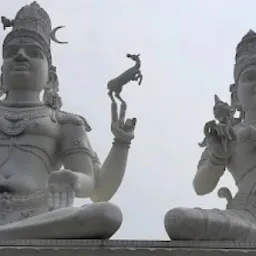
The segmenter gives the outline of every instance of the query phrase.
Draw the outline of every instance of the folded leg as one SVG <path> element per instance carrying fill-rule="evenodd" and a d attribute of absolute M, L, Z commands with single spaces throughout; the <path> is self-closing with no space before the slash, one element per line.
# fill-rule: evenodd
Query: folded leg
<path fill-rule="evenodd" d="M 49 212 L 17 222 L 5 225 L 0 227 L 0 239 L 48 239 L 53 238 L 57 239 L 68 238 L 93 239 L 109 239 L 119 228 L 122 221 L 122 214 L 118 207 L 110 203 L 96 203 L 83 206 L 84 207 L 73 207 L 60 209 Z"/>
<path fill-rule="evenodd" d="M 198 208 L 191 209 L 183 208 L 176 208 L 171 210 L 166 214 L 164 222 L 166 231 L 172 240 L 239 240 L 243 241 L 247 240 L 252 237 L 256 238 L 256 228 L 254 216 L 248 212 L 244 210 L 234 210 L 230 209 L 226 210 L 220 210 L 216 209 L 206 210 Z"/>

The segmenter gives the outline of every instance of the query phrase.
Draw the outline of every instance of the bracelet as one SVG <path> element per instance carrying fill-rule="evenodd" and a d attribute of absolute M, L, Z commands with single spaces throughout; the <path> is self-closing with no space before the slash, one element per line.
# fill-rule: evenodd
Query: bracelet
<path fill-rule="evenodd" d="M 125 148 L 130 148 L 131 142 L 129 142 L 122 140 L 118 138 L 114 138 L 114 140 L 112 144 L 115 145 L 121 146 Z"/>

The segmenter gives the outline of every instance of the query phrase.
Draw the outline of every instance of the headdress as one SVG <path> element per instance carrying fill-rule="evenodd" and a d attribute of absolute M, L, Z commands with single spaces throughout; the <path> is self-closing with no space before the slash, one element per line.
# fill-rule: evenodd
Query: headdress
<path fill-rule="evenodd" d="M 6 46 L 13 38 L 20 37 L 27 37 L 32 38 L 36 40 L 41 44 L 45 51 L 48 59 L 49 63 L 51 63 L 51 54 L 50 45 L 51 39 L 58 43 L 67 43 L 65 42 L 61 42 L 56 39 L 55 34 L 58 29 L 64 26 L 55 27 L 57 28 L 52 29 L 51 21 L 48 14 L 38 3 L 34 1 L 34 2 L 21 8 L 17 13 L 15 18 L 12 20 L 7 19 L 7 18 L 2 16 L 1 19 L 4 29 L 8 27 L 12 27 L 12 30 L 6 37 L 3 44 L 3 51 Z"/>
<path fill-rule="evenodd" d="M 252 30 L 250 30 L 242 39 L 238 45 L 237 44 L 235 60 L 236 61 L 234 69 L 234 76 L 235 82 L 237 81 L 241 73 L 247 66 L 252 64 L 256 64 L 256 33 Z"/>

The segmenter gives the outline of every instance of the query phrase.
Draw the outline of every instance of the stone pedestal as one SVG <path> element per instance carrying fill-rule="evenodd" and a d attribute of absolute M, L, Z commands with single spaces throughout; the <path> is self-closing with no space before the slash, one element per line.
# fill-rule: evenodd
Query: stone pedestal
<path fill-rule="evenodd" d="M 159 241 L 114 240 L 18 240 L 12 241 L 0 241 L 0 255 L 3 256 L 105 256 L 109 255 L 114 256 L 180 256 L 201 256 L 205 255 L 210 256 L 231 256 L 244 255 L 248 256 L 252 255 L 256 255 L 256 243 L 228 242 L 203 242 L 181 241 L 177 242 Z"/>

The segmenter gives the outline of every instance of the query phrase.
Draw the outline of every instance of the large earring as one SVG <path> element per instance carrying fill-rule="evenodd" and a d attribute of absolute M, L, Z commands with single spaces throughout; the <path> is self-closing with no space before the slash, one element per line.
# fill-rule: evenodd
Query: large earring
<path fill-rule="evenodd" d="M 237 94 L 237 85 L 235 84 L 231 84 L 230 86 L 230 90 L 229 90 L 231 94 L 231 106 L 238 111 L 242 110 L 241 109 L 241 107 Z"/>
<path fill-rule="evenodd" d="M 55 110 L 59 110 L 60 109 L 62 105 L 62 101 L 60 96 L 58 95 L 59 85 L 58 79 L 55 66 L 51 66 L 50 70 L 49 71 L 49 80 L 45 87 L 44 88 L 43 100 L 45 104 L 49 106 L 53 109 Z"/>
<path fill-rule="evenodd" d="M 7 94 L 7 90 L 5 86 L 4 87 L 3 78 L 3 74 L 1 71 L 0 80 L 0 97 L 2 97 L 2 96 Z M 2 71 L 2 68 L 1 69 Z"/>
<path fill-rule="evenodd" d="M 244 118 L 244 112 L 238 98 L 237 93 L 237 84 L 235 83 L 230 85 L 231 99 L 231 105 L 234 110 L 236 113 L 239 112 L 239 118 L 241 122 Z"/>

